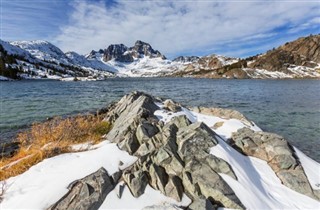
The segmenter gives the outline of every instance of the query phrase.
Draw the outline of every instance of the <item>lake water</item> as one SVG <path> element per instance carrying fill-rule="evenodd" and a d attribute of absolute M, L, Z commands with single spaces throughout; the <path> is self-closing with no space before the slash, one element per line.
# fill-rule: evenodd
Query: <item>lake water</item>
<path fill-rule="evenodd" d="M 120 98 L 125 94 L 135 90 L 144 91 L 153 95 L 173 99 L 187 106 L 210 106 L 235 109 L 243 113 L 251 120 L 258 124 L 263 130 L 277 133 L 287 138 L 293 145 L 298 147 L 309 156 L 320 162 L 320 154 L 319 150 L 320 140 L 320 80 L 224 80 L 177 78 L 116 78 L 104 81 L 86 82 L 36 81 L 0 82 L 0 141 L 4 141 L 11 133 L 28 125 L 35 121 L 40 121 L 52 116 L 72 114 L 98 109 Z"/>

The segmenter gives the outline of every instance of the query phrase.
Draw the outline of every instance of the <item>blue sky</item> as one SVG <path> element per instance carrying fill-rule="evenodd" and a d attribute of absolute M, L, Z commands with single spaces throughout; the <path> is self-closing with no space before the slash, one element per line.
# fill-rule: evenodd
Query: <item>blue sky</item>
<path fill-rule="evenodd" d="M 21 40 L 33 40 L 40 39 L 49 41 L 59 47 L 64 51 L 75 51 L 83 55 L 94 49 L 106 48 L 109 44 L 122 43 L 128 46 L 132 46 L 136 40 L 142 40 L 148 42 L 155 48 L 170 58 L 180 55 L 206 55 L 214 53 L 238 57 L 243 57 L 260 53 L 302 36 L 320 33 L 320 2 L 315 0 L 298 1 L 286 0 L 231 0 L 219 1 L 209 0 L 193 1 L 187 0 L 148 1 L 128 0 L 124 1 L 112 0 L 105 1 L 91 0 L 1 0 L 1 39 L 6 41 Z"/>

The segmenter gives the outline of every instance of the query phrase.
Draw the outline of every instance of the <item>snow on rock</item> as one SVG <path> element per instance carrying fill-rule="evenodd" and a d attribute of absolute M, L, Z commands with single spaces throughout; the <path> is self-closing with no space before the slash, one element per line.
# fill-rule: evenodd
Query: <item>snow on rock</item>
<path fill-rule="evenodd" d="M 122 161 L 125 166 L 129 166 L 136 161 L 136 157 L 130 156 L 126 152 L 119 150 L 116 144 L 105 141 L 98 145 L 97 149 L 87 151 L 83 152 L 63 154 L 52 158 L 47 159 L 32 167 L 24 173 L 6 180 L 6 185 L 9 187 L 5 194 L 4 199 L 0 205 L 1 209 L 45 209 L 47 208 L 61 198 L 64 194 L 68 192 L 67 187 L 73 181 L 84 177 L 102 167 L 104 167 L 110 175 L 119 170 L 119 162 Z"/>
<path fill-rule="evenodd" d="M 222 177 L 231 187 L 239 198 L 248 209 L 318 209 L 320 206 L 320 202 L 296 192 L 283 185 L 275 173 L 267 163 L 268 162 L 252 157 L 248 157 L 241 154 L 224 142 L 224 140 L 220 139 L 219 144 L 212 148 L 211 147 L 210 153 L 221 158 L 229 163 L 237 176 L 238 180 L 235 180 L 228 176 L 220 173 Z"/>
<path fill-rule="evenodd" d="M 34 40 L 36 41 L 18 41 L 10 42 L 10 44 L 11 44 L 27 51 L 35 57 L 41 60 L 52 61 L 59 63 L 68 64 L 69 64 L 68 59 L 62 51 L 57 47 L 50 43 L 46 41 L 38 40 Z"/>
<path fill-rule="evenodd" d="M 142 209 L 149 206 L 158 205 L 163 206 L 167 204 L 170 204 L 178 206 L 188 206 L 191 202 L 190 198 L 188 198 L 185 194 L 180 202 L 178 202 L 171 198 L 164 196 L 161 192 L 156 190 L 152 188 L 148 185 L 145 190 L 145 193 L 143 194 L 138 198 L 133 197 L 128 187 L 125 187 L 122 195 L 120 199 L 118 196 L 116 191 L 112 191 L 107 197 L 102 205 L 101 204 L 100 210 L 107 209 Z M 122 183 L 117 184 L 121 186 Z M 160 208 L 155 208 L 158 209 Z"/>
<path fill-rule="evenodd" d="M 221 203 L 232 208 L 263 209 L 320 209 L 320 202 L 309 196 L 296 192 L 283 184 L 275 172 L 266 161 L 250 156 L 246 156 L 233 148 L 228 139 L 232 137 L 232 133 L 241 128 L 248 128 L 254 131 L 262 131 L 258 126 L 236 119 L 229 119 L 195 112 L 174 103 L 176 109 L 170 110 L 166 102 L 139 92 L 135 92 L 126 96 L 111 108 L 106 118 L 112 120 L 115 138 L 110 139 L 109 134 L 105 137 L 114 142 L 104 141 L 97 145 L 93 145 L 89 143 L 74 145 L 73 150 L 89 149 L 89 151 L 70 153 L 47 159 L 32 167 L 24 173 L 5 181 L 8 187 L 0 207 L 6 209 L 24 208 L 29 209 L 44 209 L 56 202 L 68 192 L 67 187 L 73 181 L 84 177 L 103 167 L 111 175 L 120 170 L 124 171 L 122 177 L 115 187 L 107 196 L 99 209 L 168 209 L 181 207 L 185 208 L 196 200 L 201 200 L 195 195 L 211 195 Z M 320 164 L 309 158 L 300 151 L 294 148 L 312 188 L 319 191 L 319 176 Z M 161 121 L 162 130 L 154 124 L 157 120 Z M 139 110 L 151 109 L 142 116 Z M 128 138 L 133 132 L 138 140 Z M 173 122 L 178 127 L 166 126 Z M 134 194 L 132 190 L 139 191 L 139 195 Z M 229 192 L 222 196 L 220 192 Z M 123 150 L 128 150 L 132 156 Z M 176 141 L 176 146 L 171 141 Z M 155 138 L 150 136 L 152 132 Z M 114 123 L 120 121 L 124 123 Z"/>
<path fill-rule="evenodd" d="M 307 177 L 308 177 L 311 187 L 315 190 L 320 190 L 320 164 L 307 156 L 305 154 L 295 147 L 294 148 L 294 149 L 301 163 L 302 164 Z"/>

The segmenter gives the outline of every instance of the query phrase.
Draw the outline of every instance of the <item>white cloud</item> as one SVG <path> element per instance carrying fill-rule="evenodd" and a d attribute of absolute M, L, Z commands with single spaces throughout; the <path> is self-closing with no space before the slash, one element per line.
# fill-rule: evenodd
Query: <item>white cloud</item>
<path fill-rule="evenodd" d="M 121 1 L 116 4 L 109 5 L 103 1 L 97 2 L 78 0 L 73 2 L 74 10 L 70 17 L 69 24 L 62 27 L 59 35 L 53 41 L 64 50 L 73 50 L 82 53 L 87 53 L 93 49 L 106 48 L 109 44 L 122 43 L 131 47 L 136 40 L 142 40 L 148 42 L 155 48 L 167 55 L 174 55 L 193 52 L 207 51 L 212 48 L 212 54 L 216 50 L 221 50 L 221 44 L 225 43 L 250 42 L 254 42 L 283 33 L 282 29 L 291 26 L 300 27 L 303 31 L 307 26 L 302 26 L 312 19 L 318 20 L 320 6 L 318 2 L 314 1 L 203 1 Z M 319 25 L 318 21 L 312 22 Z"/>

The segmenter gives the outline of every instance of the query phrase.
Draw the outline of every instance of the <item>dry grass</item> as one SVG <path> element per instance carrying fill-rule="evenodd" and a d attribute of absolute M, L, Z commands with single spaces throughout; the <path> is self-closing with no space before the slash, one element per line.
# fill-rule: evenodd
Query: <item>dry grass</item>
<path fill-rule="evenodd" d="M 21 146 L 19 150 L 13 157 L 7 158 L 2 158 L 0 161 L 0 180 L 4 180 L 10 177 L 15 176 L 24 172 L 34 165 L 47 158 L 71 151 L 71 146 L 75 144 L 82 143 L 89 141 L 96 143 L 100 142 L 103 135 L 107 133 L 111 128 L 110 123 L 101 120 L 99 116 L 88 115 L 84 116 L 79 116 L 63 119 L 58 117 L 46 122 L 33 124 L 30 130 L 18 134 L 17 139 L 20 143 Z"/>

